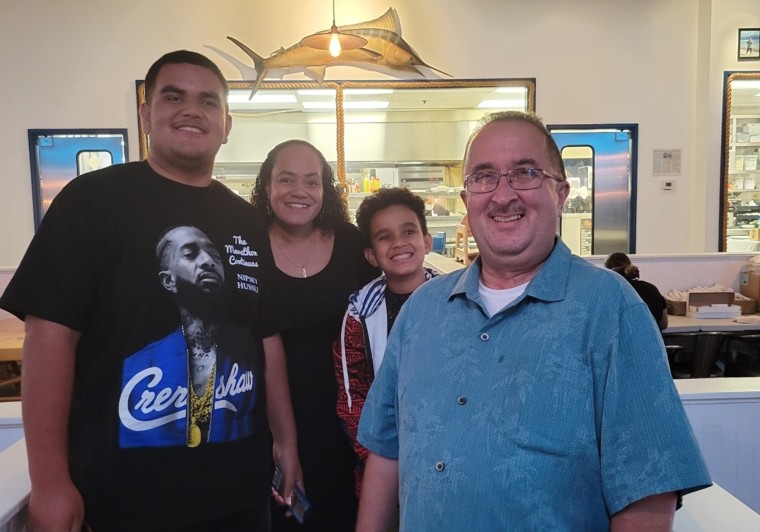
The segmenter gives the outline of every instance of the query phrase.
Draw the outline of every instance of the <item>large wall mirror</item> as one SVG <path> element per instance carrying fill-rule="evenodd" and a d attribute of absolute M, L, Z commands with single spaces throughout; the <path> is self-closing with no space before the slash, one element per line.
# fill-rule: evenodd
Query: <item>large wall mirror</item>
<path fill-rule="evenodd" d="M 214 177 L 245 198 L 249 197 L 260 165 L 270 149 L 280 142 L 294 138 L 304 139 L 314 144 L 334 167 L 339 180 L 343 184 L 349 207 L 353 211 L 367 194 L 383 186 L 406 186 L 425 198 L 429 210 L 428 229 L 434 236 L 446 231 L 447 253 L 452 254 L 456 228 L 466 211 L 458 195 L 462 187 L 461 159 L 466 141 L 479 120 L 488 112 L 513 109 L 535 111 L 535 79 L 496 79 L 495 80 L 326 82 L 266 82 L 251 96 L 253 82 L 230 82 L 229 104 L 233 127 L 229 142 L 222 147 L 217 157 Z M 141 157 L 147 156 L 147 138 L 140 129 Z M 144 83 L 140 80 L 137 84 L 138 105 L 144 101 Z"/>
<path fill-rule="evenodd" d="M 719 247 L 720 251 L 751 252 L 760 252 L 760 165 L 758 160 L 760 155 L 760 71 L 751 72 L 726 72 L 724 83 L 724 111 L 722 161 L 721 213 L 722 227 Z"/>

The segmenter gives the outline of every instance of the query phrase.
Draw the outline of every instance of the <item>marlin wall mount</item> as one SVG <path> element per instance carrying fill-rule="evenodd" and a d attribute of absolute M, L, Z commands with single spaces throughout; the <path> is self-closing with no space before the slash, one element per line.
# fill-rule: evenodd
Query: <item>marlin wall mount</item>
<path fill-rule="evenodd" d="M 253 60 L 256 76 L 251 99 L 267 75 L 276 72 L 281 76 L 289 73 L 302 72 L 313 80 L 323 82 L 327 66 L 343 65 L 382 71 L 394 76 L 394 71 L 416 74 L 423 78 L 439 78 L 431 70 L 448 76 L 451 75 L 425 63 L 401 36 L 401 24 L 396 10 L 391 7 L 384 15 L 371 21 L 337 27 L 340 32 L 348 32 L 367 40 L 367 44 L 360 48 L 345 50 L 337 57 L 333 57 L 328 50 L 308 47 L 300 42 L 290 47 L 278 49 L 265 58 L 261 56 L 237 39 L 228 36 L 228 39 L 239 47 Z"/>

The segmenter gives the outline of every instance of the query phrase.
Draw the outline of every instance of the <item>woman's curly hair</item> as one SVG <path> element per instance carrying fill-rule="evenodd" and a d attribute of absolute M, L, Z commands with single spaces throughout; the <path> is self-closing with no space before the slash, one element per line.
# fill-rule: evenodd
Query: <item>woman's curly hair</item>
<path fill-rule="evenodd" d="M 260 168 L 250 200 L 253 205 L 258 207 L 270 225 L 275 217 L 270 204 L 266 189 L 271 182 L 273 169 L 279 152 L 288 147 L 297 145 L 309 147 L 318 157 L 321 163 L 321 170 L 323 190 L 323 201 L 322 208 L 313 223 L 323 231 L 331 231 L 343 223 L 350 222 L 348 210 L 345 202 L 342 197 L 331 166 L 327 162 L 324 156 L 318 149 L 308 142 L 300 139 L 291 139 L 275 146 L 268 154 Z"/>

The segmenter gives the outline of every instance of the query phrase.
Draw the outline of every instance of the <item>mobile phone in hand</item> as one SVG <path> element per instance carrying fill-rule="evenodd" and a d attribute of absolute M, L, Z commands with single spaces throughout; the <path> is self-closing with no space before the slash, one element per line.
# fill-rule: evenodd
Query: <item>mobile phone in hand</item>
<path fill-rule="evenodd" d="M 291 498 L 291 502 L 288 507 L 294 518 L 302 525 L 307 518 L 311 506 L 310 502 L 298 485 L 294 485 L 293 495 Z M 282 490 L 283 488 L 284 476 L 279 466 L 277 466 L 274 473 L 272 481 L 272 486 L 284 499 L 285 495 Z"/>

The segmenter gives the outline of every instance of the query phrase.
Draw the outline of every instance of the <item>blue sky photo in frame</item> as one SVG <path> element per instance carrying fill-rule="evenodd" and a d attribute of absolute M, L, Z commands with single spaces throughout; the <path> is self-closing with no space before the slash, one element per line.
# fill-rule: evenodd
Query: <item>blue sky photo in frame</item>
<path fill-rule="evenodd" d="M 760 28 L 741 28 L 738 33 L 738 60 L 756 60 L 760 59 Z"/>

